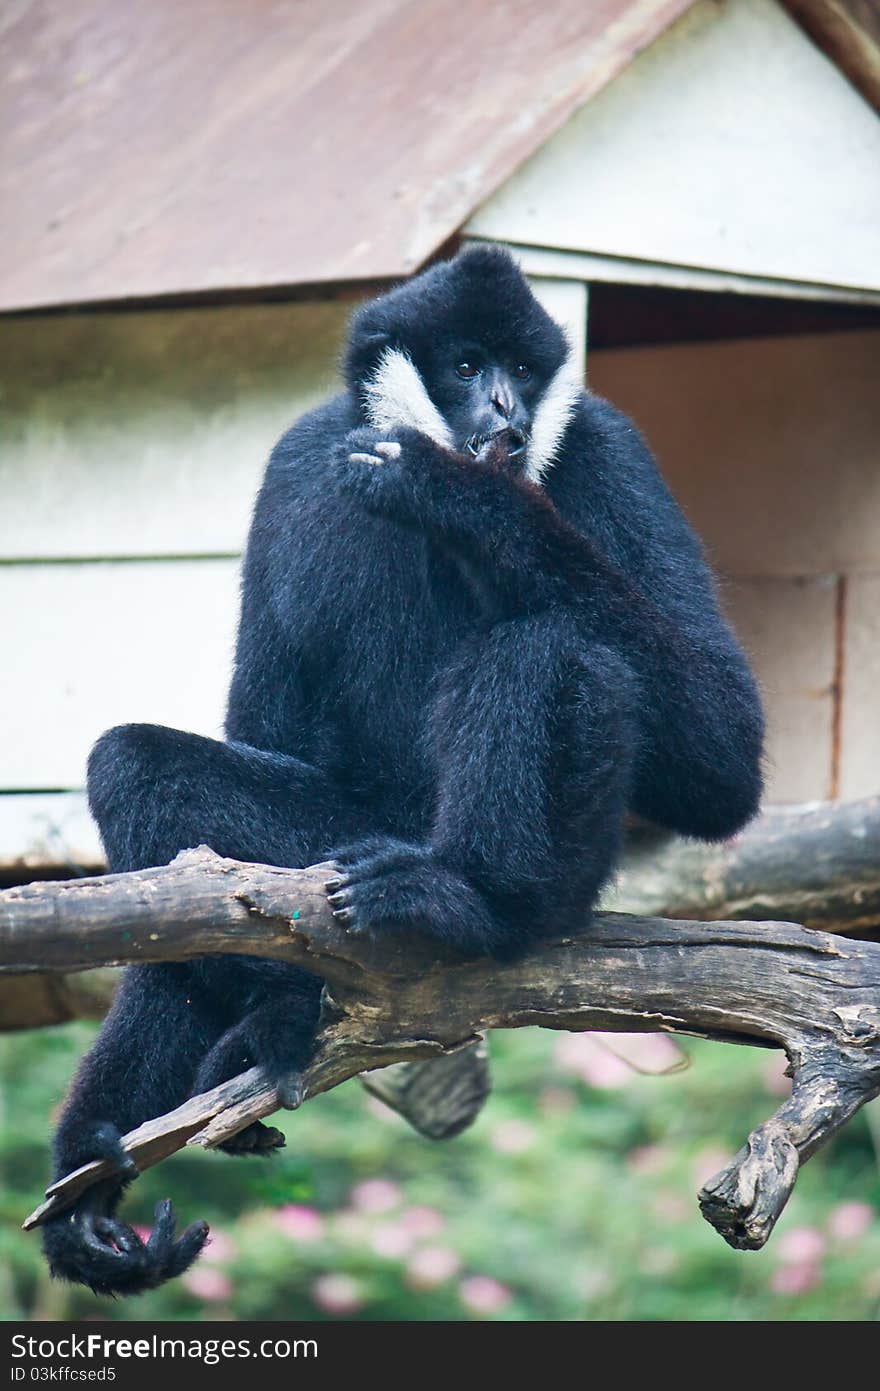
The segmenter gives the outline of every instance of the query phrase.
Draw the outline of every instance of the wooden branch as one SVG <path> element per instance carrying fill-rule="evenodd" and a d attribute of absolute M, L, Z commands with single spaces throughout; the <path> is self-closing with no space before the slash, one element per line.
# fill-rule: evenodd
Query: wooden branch
<path fill-rule="evenodd" d="M 204 848 L 182 854 L 168 868 L 13 889 L 0 894 L 0 970 L 79 969 L 100 964 L 187 959 L 210 952 L 250 953 L 299 963 L 326 980 L 316 1052 L 304 1079 L 308 1098 L 366 1070 L 453 1053 L 485 1029 L 534 1025 L 564 1030 L 665 1031 L 785 1048 L 794 1078 L 793 1096 L 755 1132 L 733 1162 L 706 1185 L 700 1197 L 704 1214 L 732 1246 L 757 1248 L 764 1244 L 790 1193 L 800 1164 L 880 1090 L 880 944 L 834 937 L 787 923 L 677 922 L 604 913 L 577 932 L 548 937 L 515 963 L 463 960 L 425 939 L 361 938 L 340 927 L 328 910 L 323 889 L 329 866 L 287 870 L 223 860 Z M 214 1145 L 277 1108 L 277 1097 L 254 1070 L 125 1136 L 125 1145 L 143 1168 L 186 1144 Z M 32 1226 L 70 1205 L 76 1195 L 108 1172 L 97 1162 L 61 1180 L 26 1225 Z"/>
<path fill-rule="evenodd" d="M 794 920 L 806 926 L 846 933 L 870 931 L 880 926 L 880 796 L 848 803 L 769 808 L 737 837 L 717 845 L 679 838 L 654 828 L 637 828 L 630 832 L 617 885 L 603 900 L 603 907 L 632 913 L 709 920 L 718 918 Z"/>
<path fill-rule="evenodd" d="M 880 796 L 848 804 L 818 803 L 800 807 L 770 808 L 740 836 L 718 846 L 690 841 L 645 826 L 630 832 L 617 884 L 604 898 L 603 908 L 635 914 L 708 920 L 733 918 L 794 920 L 809 926 L 842 933 L 880 932 Z M 23 980 L 0 974 L 0 1031 L 42 1027 L 80 1017 L 97 1018 L 108 1008 L 117 977 L 113 970 L 66 973 L 45 969 Z"/>

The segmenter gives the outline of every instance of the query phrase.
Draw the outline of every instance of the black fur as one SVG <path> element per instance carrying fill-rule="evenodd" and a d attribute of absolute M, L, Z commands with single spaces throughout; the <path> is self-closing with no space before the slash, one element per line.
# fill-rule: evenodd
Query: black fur
<path fill-rule="evenodd" d="M 244 568 L 242 608 L 225 743 L 155 726 L 124 726 L 102 736 L 89 760 L 89 797 L 114 871 L 163 864 L 184 848 L 205 842 L 223 855 L 289 866 L 337 860 L 329 890 L 335 911 L 356 931 L 428 932 L 468 953 L 510 954 L 542 931 L 548 901 L 555 929 L 582 919 L 612 871 L 627 810 L 689 835 L 725 838 L 752 817 L 759 802 L 762 714 L 747 662 L 719 612 L 703 555 L 633 425 L 607 402 L 583 393 L 544 488 L 529 482 L 500 441 L 475 458 L 443 448 L 409 428 L 377 432 L 365 423 L 363 385 L 389 346 L 407 350 L 461 448 L 474 421 L 492 410 L 454 370 L 464 351 L 505 372 L 524 361 L 532 375 L 513 392 L 524 430 L 565 353 L 564 339 L 504 253 L 480 249 L 437 267 L 356 313 L 346 363 L 348 390 L 298 421 L 274 449 L 257 503 Z M 317 1022 L 320 981 L 294 968 L 245 957 L 132 968 L 66 1103 L 54 1149 L 57 1175 L 99 1154 L 119 1157 L 118 1134 L 252 1064 L 261 1064 L 294 1102 Z M 199 1224 L 174 1244 L 171 1211 L 163 1211 L 147 1245 L 112 1217 L 126 1175 L 45 1229 L 53 1272 L 104 1291 L 129 1292 L 151 1287 L 188 1266 L 206 1237 Z M 257 1126 L 235 1146 L 243 1152 L 273 1148 L 278 1134 Z"/>

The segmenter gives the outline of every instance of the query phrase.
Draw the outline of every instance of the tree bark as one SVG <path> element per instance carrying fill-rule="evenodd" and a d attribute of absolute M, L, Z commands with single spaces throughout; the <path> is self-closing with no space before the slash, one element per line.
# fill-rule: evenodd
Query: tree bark
<path fill-rule="evenodd" d="M 604 897 L 603 907 L 632 913 L 709 920 L 718 918 L 794 920 L 804 925 L 847 934 L 871 932 L 880 926 L 880 796 L 848 803 L 769 808 L 734 839 L 715 844 L 686 840 L 649 826 L 631 830 L 616 886 Z"/>
<path fill-rule="evenodd" d="M 798 807 L 770 808 L 740 836 L 716 846 L 687 840 L 648 826 L 635 829 L 629 834 L 617 882 L 602 899 L 605 909 L 635 914 L 694 919 L 782 919 L 845 934 L 880 932 L 880 796 L 848 804 L 813 804 Z M 0 1032 L 65 1023 L 74 1018 L 98 1018 L 107 1010 L 118 976 L 112 969 L 91 973 L 33 972 L 26 982 L 0 975 Z"/>
<path fill-rule="evenodd" d="M 360 937 L 340 927 L 330 912 L 324 891 L 329 865 L 287 870 L 224 860 L 204 847 L 183 853 L 169 866 L 137 873 L 17 888 L 0 895 L 0 971 L 78 970 L 108 964 L 187 959 L 211 952 L 247 953 L 296 962 L 326 980 L 317 1050 L 304 1078 L 307 1098 L 367 1070 L 453 1054 L 487 1029 L 536 1025 L 562 1030 L 664 1031 L 785 1048 L 793 1077 L 793 1096 L 748 1139 L 735 1160 L 705 1186 L 700 1196 L 704 1215 L 734 1247 L 763 1246 L 791 1191 L 800 1165 L 880 1088 L 880 944 L 839 938 L 783 922 L 677 922 L 604 912 L 576 932 L 548 936 L 515 963 L 462 959 L 425 938 Z M 255 1069 L 127 1135 L 125 1146 L 143 1168 L 188 1143 L 212 1146 L 278 1107 L 277 1097 Z M 106 1162 L 96 1162 L 59 1181 L 25 1225 L 37 1225 L 108 1173 Z"/>

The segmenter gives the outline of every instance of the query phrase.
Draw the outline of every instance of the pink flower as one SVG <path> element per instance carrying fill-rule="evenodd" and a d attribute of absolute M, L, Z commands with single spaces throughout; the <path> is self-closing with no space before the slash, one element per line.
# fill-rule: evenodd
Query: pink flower
<path fill-rule="evenodd" d="M 379 1255 L 394 1259 L 400 1259 L 409 1251 L 413 1243 L 414 1237 L 401 1223 L 386 1222 L 377 1226 L 372 1234 L 370 1242 L 373 1250 Z"/>
<path fill-rule="evenodd" d="M 502 1122 L 494 1127 L 490 1136 L 490 1143 L 498 1153 L 513 1154 L 522 1153 L 533 1144 L 535 1137 L 535 1128 L 525 1120 L 510 1119 Z"/>
<path fill-rule="evenodd" d="M 819 1266 L 811 1261 L 806 1263 L 782 1265 L 771 1276 L 770 1287 L 775 1293 L 786 1295 L 798 1295 L 808 1293 L 819 1285 L 821 1277 Z"/>
<path fill-rule="evenodd" d="M 476 1314 L 491 1315 L 497 1313 L 509 1303 L 512 1297 L 511 1291 L 492 1277 L 480 1275 L 465 1278 L 458 1288 L 463 1303 Z"/>
<path fill-rule="evenodd" d="M 855 1201 L 841 1204 L 833 1208 L 827 1223 L 829 1233 L 835 1238 L 842 1241 L 857 1240 L 874 1222 L 874 1211 L 869 1204 Z"/>
<path fill-rule="evenodd" d="M 457 1273 L 460 1265 L 459 1259 L 455 1252 L 447 1248 L 436 1246 L 423 1248 L 415 1253 L 408 1262 L 406 1269 L 406 1281 L 411 1287 L 419 1289 L 429 1289 L 446 1281 Z"/>
<path fill-rule="evenodd" d="M 791 1079 L 784 1074 L 788 1064 L 788 1059 L 784 1052 L 773 1053 L 762 1068 L 764 1084 L 768 1092 L 773 1096 L 786 1097 L 790 1095 L 792 1087 Z"/>
<path fill-rule="evenodd" d="M 591 1035 L 594 1040 L 637 1072 L 650 1075 L 660 1075 L 683 1070 L 689 1066 L 689 1059 L 679 1043 L 664 1033 L 622 1033 L 597 1031 Z"/>
<path fill-rule="evenodd" d="M 612 1089 L 625 1085 L 633 1080 L 634 1074 L 626 1064 L 595 1042 L 587 1033 L 566 1035 L 555 1045 L 554 1056 L 557 1064 L 561 1069 L 575 1074 L 588 1085 L 600 1089 Z"/>
<path fill-rule="evenodd" d="M 296 1204 L 285 1204 L 274 1215 L 274 1225 L 286 1236 L 295 1241 L 309 1243 L 320 1239 L 324 1231 L 324 1219 L 316 1209 L 308 1206 Z"/>
<path fill-rule="evenodd" d="M 821 1280 L 821 1261 L 825 1248 L 825 1239 L 816 1228 L 803 1226 L 792 1228 L 781 1235 L 777 1240 L 776 1251 L 783 1264 L 771 1276 L 770 1287 L 775 1293 L 786 1295 L 798 1295 L 806 1293 L 818 1286 Z"/>
<path fill-rule="evenodd" d="M 364 1299 L 360 1286 L 352 1277 L 344 1274 L 328 1274 L 319 1277 L 312 1286 L 312 1296 L 316 1305 L 327 1313 L 343 1315 L 354 1312 L 363 1305 Z"/>
<path fill-rule="evenodd" d="M 233 1291 L 232 1281 L 227 1274 L 219 1270 L 200 1264 L 183 1275 L 182 1282 L 192 1294 L 203 1300 L 211 1302 L 221 1301 L 230 1297 Z"/>
<path fill-rule="evenodd" d="M 426 1238 L 437 1235 L 445 1225 L 443 1216 L 436 1210 L 426 1206 L 413 1206 L 402 1213 L 400 1221 L 405 1230 L 416 1239 Z"/>
<path fill-rule="evenodd" d="M 626 1157 L 626 1163 L 635 1173 L 647 1175 L 655 1174 L 663 1169 L 668 1157 L 668 1152 L 663 1146 L 648 1144 L 635 1147 L 629 1151 Z"/>
<path fill-rule="evenodd" d="M 825 1251 L 825 1240 L 819 1229 L 803 1226 L 792 1228 L 780 1235 L 776 1244 L 776 1254 L 785 1264 L 817 1263 Z"/>
<path fill-rule="evenodd" d="M 696 1187 L 701 1187 L 717 1173 L 728 1165 L 731 1155 L 717 1147 L 706 1147 L 697 1153 L 692 1166 L 693 1181 Z"/>
<path fill-rule="evenodd" d="M 211 1264 L 218 1264 L 229 1260 L 235 1255 L 235 1245 L 229 1236 L 221 1230 L 212 1227 L 207 1245 L 202 1256 L 202 1261 Z"/>
<path fill-rule="evenodd" d="M 403 1194 L 398 1185 L 387 1179 L 377 1178 L 363 1181 L 352 1189 L 351 1200 L 354 1206 L 364 1212 L 378 1213 L 386 1211 L 400 1204 Z"/>
<path fill-rule="evenodd" d="M 569 1087 L 553 1086 L 546 1086 L 541 1091 L 538 1098 L 540 1110 L 547 1116 L 560 1115 L 570 1112 L 576 1104 L 576 1098 L 573 1091 Z"/>

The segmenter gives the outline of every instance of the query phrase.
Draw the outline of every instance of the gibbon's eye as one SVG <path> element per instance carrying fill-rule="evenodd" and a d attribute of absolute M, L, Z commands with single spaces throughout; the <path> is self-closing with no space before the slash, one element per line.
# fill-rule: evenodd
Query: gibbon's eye
<path fill-rule="evenodd" d="M 519 380 L 524 381 L 528 381 L 532 375 L 531 369 L 525 363 L 518 363 L 514 369 L 513 375 Z"/>
<path fill-rule="evenodd" d="M 456 372 L 462 378 L 467 379 L 471 379 L 477 375 L 479 370 L 478 366 L 472 361 L 467 359 L 460 362 L 456 365 Z"/>

